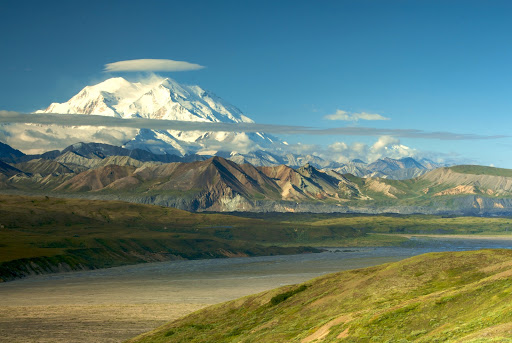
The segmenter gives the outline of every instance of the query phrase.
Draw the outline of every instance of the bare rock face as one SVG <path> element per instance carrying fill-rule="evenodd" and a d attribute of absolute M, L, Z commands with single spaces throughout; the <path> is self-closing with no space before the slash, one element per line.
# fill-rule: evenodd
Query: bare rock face
<path fill-rule="evenodd" d="M 477 188 L 473 185 L 458 185 L 458 186 L 435 193 L 434 196 L 452 195 L 469 194 L 477 194 Z"/>

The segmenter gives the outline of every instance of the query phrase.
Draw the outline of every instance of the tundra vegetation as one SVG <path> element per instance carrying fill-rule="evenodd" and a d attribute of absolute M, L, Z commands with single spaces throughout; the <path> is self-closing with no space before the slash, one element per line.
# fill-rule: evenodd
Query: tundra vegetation
<path fill-rule="evenodd" d="M 410 342 L 509 342 L 512 328 L 512 303 L 510 299 L 512 292 L 512 250 L 479 250 L 478 251 L 431 253 L 396 262 L 368 268 L 341 272 L 320 277 L 299 285 L 288 286 L 209 307 L 189 315 L 129 341 L 133 343 L 192 342 Z"/>
<path fill-rule="evenodd" d="M 508 218 L 450 217 L 423 215 L 369 215 L 285 213 L 243 214 L 192 213 L 162 206 L 136 204 L 117 201 L 107 201 L 26 196 L 0 195 L 0 279 L 5 281 L 34 274 L 73 270 L 102 268 L 129 264 L 176 259 L 191 259 L 319 252 L 318 247 L 335 246 L 377 246 L 402 244 L 408 240 L 405 234 L 463 234 L 494 235 L 511 233 L 512 220 Z"/>

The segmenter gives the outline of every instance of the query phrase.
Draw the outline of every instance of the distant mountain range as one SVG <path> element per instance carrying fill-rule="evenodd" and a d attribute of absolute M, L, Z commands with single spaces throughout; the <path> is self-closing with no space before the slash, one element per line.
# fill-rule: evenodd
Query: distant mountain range
<path fill-rule="evenodd" d="M 249 163 L 258 166 L 275 166 L 283 164 L 293 167 L 299 167 L 308 163 L 317 168 L 334 169 L 341 173 L 350 173 L 362 177 L 379 177 L 395 179 L 405 179 L 421 175 L 428 171 L 443 166 L 428 160 L 415 161 L 411 158 L 396 160 L 387 158 L 367 164 L 360 160 L 347 163 L 341 163 L 323 159 L 317 156 L 290 153 L 287 144 L 272 136 L 262 133 L 226 132 L 211 132 L 139 129 L 133 138 L 124 143 L 125 150 L 108 148 L 108 155 L 127 156 L 143 161 L 147 160 L 165 162 L 201 160 L 213 156 L 219 156 L 240 164 Z M 126 118 L 140 118 L 202 122 L 243 123 L 254 122 L 242 113 L 239 109 L 200 87 L 182 85 L 171 79 L 155 77 L 139 82 L 130 82 L 120 77 L 112 78 L 92 86 L 87 86 L 65 103 L 54 103 L 36 113 L 77 114 Z M 99 128 L 91 127 L 87 129 L 82 127 L 81 130 L 89 130 L 92 138 Z M 147 157 L 147 152 L 152 153 L 151 157 Z M 55 157 L 50 154 L 45 157 Z"/>
<path fill-rule="evenodd" d="M 5 144 L 0 144 L 0 190 L 4 192 L 104 199 L 118 199 L 133 202 L 156 204 L 195 211 L 271 211 L 395 213 L 432 213 L 492 215 L 512 213 L 512 170 L 478 166 L 441 167 L 430 171 L 421 163 L 411 158 L 397 160 L 383 159 L 370 164 L 354 160 L 353 167 L 359 168 L 359 173 L 373 173 L 368 177 L 360 177 L 342 168 L 321 170 L 309 163 L 297 168 L 284 165 L 270 166 L 254 166 L 248 163 L 238 164 L 219 156 L 207 158 L 198 154 L 181 157 L 174 155 L 160 155 L 144 150 L 134 150 L 97 143 L 77 143 L 61 151 L 54 151 L 41 155 L 26 155 Z M 404 180 L 395 180 L 378 177 L 387 173 L 409 173 L 413 170 L 422 170 L 422 175 Z"/>
<path fill-rule="evenodd" d="M 330 168 L 341 174 L 349 173 L 361 177 L 374 177 L 394 179 L 399 180 L 408 179 L 422 175 L 431 170 L 446 166 L 447 165 L 436 163 L 427 159 L 423 159 L 419 161 L 409 157 L 398 159 L 393 159 L 387 157 L 377 160 L 369 164 L 367 164 L 360 160 L 355 160 L 336 168 Z"/>
<path fill-rule="evenodd" d="M 329 162 L 315 156 L 298 156 L 290 154 L 283 156 L 279 156 L 258 151 L 243 155 L 234 153 L 218 154 L 216 155 L 240 164 L 248 163 L 258 166 L 270 166 L 287 165 L 294 168 L 309 164 L 319 169 L 333 170 L 341 174 L 349 173 L 361 177 L 376 177 L 394 179 L 406 179 L 419 176 L 431 170 L 445 166 L 426 159 L 417 161 L 412 158 L 393 159 L 389 158 L 383 158 L 368 164 L 360 160 L 356 160 L 345 164 Z M 70 146 L 61 151 L 56 150 L 36 155 L 27 155 L 0 141 L 0 161 L 11 163 L 19 163 L 41 158 L 46 159 L 53 159 L 62 162 L 81 165 L 83 163 L 76 160 L 85 157 L 91 159 L 102 159 L 113 156 L 123 156 L 144 162 L 160 162 L 164 163 L 179 162 L 187 162 L 205 160 L 213 156 L 193 154 L 182 156 L 171 154 L 159 154 L 143 149 L 131 149 L 100 143 L 77 143 Z"/>

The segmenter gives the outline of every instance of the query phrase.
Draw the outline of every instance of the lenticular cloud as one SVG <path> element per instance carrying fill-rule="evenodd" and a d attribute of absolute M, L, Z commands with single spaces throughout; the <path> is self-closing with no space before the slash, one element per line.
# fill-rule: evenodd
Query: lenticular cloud
<path fill-rule="evenodd" d="M 179 71 L 186 71 L 202 69 L 204 66 L 183 61 L 177 61 L 166 59 L 137 59 L 135 60 L 128 60 L 109 63 L 105 65 L 105 72 L 145 72 L 166 71 L 170 72 Z"/>

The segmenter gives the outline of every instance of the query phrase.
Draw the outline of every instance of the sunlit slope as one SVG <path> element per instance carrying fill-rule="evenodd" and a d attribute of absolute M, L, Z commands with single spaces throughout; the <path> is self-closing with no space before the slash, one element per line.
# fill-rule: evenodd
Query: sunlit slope
<path fill-rule="evenodd" d="M 301 285 L 289 286 L 236 300 L 204 309 L 132 340 L 130 342 L 474 342 L 508 342 L 512 336 L 512 250 L 481 250 L 466 252 L 432 253 L 385 265 L 333 274 L 314 279 Z"/>

